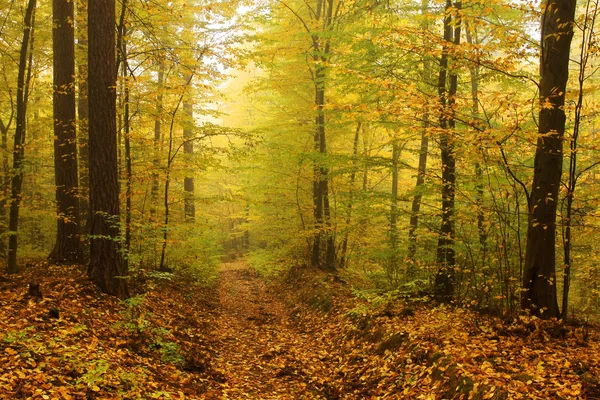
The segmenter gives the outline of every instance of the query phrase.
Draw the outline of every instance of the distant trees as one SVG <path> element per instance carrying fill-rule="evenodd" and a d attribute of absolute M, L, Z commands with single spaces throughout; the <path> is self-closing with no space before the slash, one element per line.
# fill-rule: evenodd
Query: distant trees
<path fill-rule="evenodd" d="M 91 240 L 89 275 L 103 290 L 124 297 L 127 291 L 122 278 L 126 273 L 122 260 L 125 256 L 132 266 L 157 267 L 157 242 L 162 243 L 163 232 L 158 225 L 164 210 L 170 207 L 169 243 L 195 242 L 183 251 L 177 246 L 163 257 L 172 266 L 184 265 L 191 268 L 214 264 L 214 258 L 198 261 L 195 250 L 217 253 L 216 236 L 203 228 L 206 224 L 218 226 L 216 214 L 197 220 L 194 190 L 200 172 L 221 164 L 220 158 L 232 153 L 232 131 L 200 127 L 192 114 L 217 116 L 215 107 L 205 105 L 215 101 L 212 82 L 221 79 L 221 67 L 236 60 L 236 51 L 223 50 L 236 39 L 235 27 L 215 30 L 209 26 L 222 16 L 229 22 L 235 12 L 230 3 L 215 7 L 198 1 L 193 5 L 180 1 L 149 8 L 140 3 L 121 2 L 122 15 L 126 16 L 120 25 L 123 74 L 118 74 L 115 65 L 115 15 L 105 12 L 113 6 L 94 1 L 90 5 L 90 44 L 87 37 L 88 19 L 87 1 L 34 4 L 1 0 L 2 18 L 0 49 L 0 132 L 1 136 L 0 223 L 1 252 L 8 260 L 9 272 L 17 272 L 17 260 L 37 258 L 47 254 L 52 262 L 81 262 Z M 171 188 L 163 194 L 161 187 L 166 177 L 164 122 L 168 121 L 172 127 L 173 153 L 170 158 Z M 36 28 L 36 49 L 33 53 L 33 21 L 36 10 L 45 19 L 53 5 L 53 23 Z M 88 48 L 94 77 L 88 102 L 87 59 Z M 54 113 L 45 92 L 51 84 L 53 88 Z M 155 138 L 149 137 L 155 118 L 158 123 Z M 181 82 L 190 73 L 197 74 L 198 80 Z M 91 136 L 88 143 L 88 107 L 90 111 Z M 182 108 L 174 106 L 186 90 Z M 113 112 L 115 98 L 120 99 L 118 113 Z M 17 258 L 17 239 L 24 243 Z M 53 67 L 54 77 L 49 78 L 45 71 Z M 202 61 L 203 55 L 210 56 L 210 64 Z M 77 46 L 74 51 L 74 30 L 77 36 Z M 15 139 L 15 146 L 10 150 L 9 141 Z M 33 112 L 26 114 L 26 103 Z M 118 127 L 113 120 L 120 116 Z M 75 104 L 80 112 L 76 119 Z M 216 196 L 204 193 L 211 200 Z M 161 81 L 157 88 L 151 83 Z"/>
<path fill-rule="evenodd" d="M 562 151 L 559 146 L 569 103 L 565 97 L 573 13 L 567 15 L 561 10 L 575 6 L 552 1 L 544 2 L 540 111 L 530 105 L 537 87 L 536 47 L 530 38 L 531 27 L 539 25 L 539 14 L 528 8 L 508 7 L 505 2 L 493 0 L 484 4 L 458 1 L 436 2 L 422 1 L 418 9 L 397 2 L 379 3 L 364 10 L 326 1 L 276 3 L 260 35 L 259 67 L 252 93 L 270 107 L 262 109 L 257 100 L 252 107 L 253 125 L 265 132 L 265 146 L 282 151 L 254 169 L 265 183 L 253 193 L 252 220 L 262 221 L 289 239 L 280 242 L 270 237 L 265 227 L 253 227 L 252 237 L 311 265 L 328 265 L 325 239 L 343 237 L 334 247 L 333 258 L 346 268 L 363 268 L 386 277 L 390 286 L 407 290 L 430 283 L 435 299 L 444 302 L 467 302 L 477 308 L 495 307 L 513 313 L 521 301 L 556 289 L 554 267 L 546 272 L 540 265 L 554 265 L 555 217 L 559 203 L 568 197 L 559 188 Z M 547 309 L 543 315 L 559 315 L 539 299 L 522 303 L 524 308 L 535 310 Z M 303 140 L 314 125 L 319 140 L 326 130 L 325 147 Z M 532 176 L 531 223 L 525 220 Z M 537 140 L 536 164 L 526 155 Z M 459 76 L 463 75 L 472 84 L 461 86 Z M 279 40 L 282 30 L 289 32 L 289 40 Z M 327 180 L 328 196 L 322 191 L 323 177 Z M 569 225 L 575 219 L 569 214 L 563 224 Z M 592 125 L 595 111 L 586 116 Z M 399 224 L 403 215 L 410 224 Z M 294 226 L 301 235 L 290 234 Z M 364 185 L 355 185 L 360 175 Z"/>
<path fill-rule="evenodd" d="M 42 253 L 57 262 L 79 262 L 86 239 L 91 239 L 89 277 L 105 291 L 125 298 L 128 267 L 174 269 L 215 263 L 218 244 L 243 238 L 243 249 L 340 274 L 343 268 L 366 275 L 379 285 L 407 291 L 430 290 L 437 300 L 513 312 L 520 307 L 547 318 L 559 316 L 556 292 L 563 288 L 563 317 L 570 292 L 583 298 L 585 283 L 600 275 L 592 260 L 600 247 L 583 236 L 597 233 L 591 217 L 600 205 L 590 194 L 598 189 L 594 169 L 599 139 L 595 139 L 598 110 L 592 100 L 596 82 L 589 79 L 597 62 L 596 37 L 581 21 L 596 8 L 593 4 L 575 18 L 575 0 L 543 1 L 541 48 L 528 36 L 540 21 L 538 11 L 497 0 L 483 2 L 437 1 L 350 3 L 334 0 L 278 1 L 263 9 L 237 13 L 233 3 L 152 3 L 122 2 L 117 41 L 113 0 L 91 0 L 88 27 L 86 1 L 77 1 L 78 15 L 74 20 L 72 1 L 53 0 L 54 116 L 48 110 L 49 76 L 37 72 L 49 67 L 50 42 L 49 27 L 36 28 L 36 53 L 32 52 L 32 29 L 36 6 L 33 0 L 19 13 L 17 2 L 2 1 L 12 7 L 5 15 L 0 44 L 0 76 L 6 89 L 0 92 L 1 173 L 0 210 L 10 272 L 17 271 L 17 229 L 29 251 Z M 579 99 L 567 92 L 570 42 L 580 28 L 591 32 L 580 50 L 590 55 L 580 64 Z M 247 86 L 223 102 L 214 87 L 226 70 L 246 68 Z M 564 281 L 556 281 L 556 216 L 563 226 Z M 246 134 L 206 122 L 219 119 L 257 135 L 260 147 Z M 79 56 L 89 51 L 89 99 L 86 61 L 73 59 L 74 26 Z M 247 47 L 236 35 L 246 35 L 257 23 L 256 46 Z M 570 150 L 568 182 L 561 183 L 563 153 Z M 229 175 L 232 155 L 240 162 L 240 169 Z M 50 143 L 54 143 L 54 168 L 41 168 L 51 164 Z M 234 102 L 241 111 L 220 112 Z M 75 93 L 78 97 L 79 120 L 75 120 Z M 37 6 L 47 16 L 50 3 Z M 36 111 L 27 119 L 27 102 Z M 569 127 L 572 103 L 576 121 Z M 222 15 L 225 28 L 214 29 Z"/>

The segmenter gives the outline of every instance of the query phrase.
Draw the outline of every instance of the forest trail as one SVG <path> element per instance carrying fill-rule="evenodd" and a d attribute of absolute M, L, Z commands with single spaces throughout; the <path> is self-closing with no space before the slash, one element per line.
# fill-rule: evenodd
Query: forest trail
<path fill-rule="evenodd" d="M 219 297 L 221 312 L 213 332 L 218 351 L 213 361 L 216 368 L 223 373 L 225 382 L 222 386 L 221 398 L 242 399 L 274 399 L 337 398 L 323 378 L 331 375 L 331 367 L 325 363 L 329 358 L 330 350 L 314 335 L 299 328 L 289 315 L 283 302 L 244 261 L 223 264 L 220 268 L 220 274 L 217 291 Z"/>

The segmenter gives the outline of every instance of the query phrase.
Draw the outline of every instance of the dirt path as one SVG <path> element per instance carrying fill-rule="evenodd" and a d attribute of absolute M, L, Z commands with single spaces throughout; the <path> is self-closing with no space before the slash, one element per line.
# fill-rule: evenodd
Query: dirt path
<path fill-rule="evenodd" d="M 213 361 L 215 367 L 223 373 L 225 381 L 219 398 L 242 399 L 301 399 L 338 398 L 323 378 L 333 373 L 327 363 L 330 358 L 330 349 L 310 332 L 303 331 L 294 324 L 286 313 L 284 305 L 245 262 L 222 264 L 217 289 L 221 308 L 221 312 L 213 332 L 215 342 L 218 353 Z"/>

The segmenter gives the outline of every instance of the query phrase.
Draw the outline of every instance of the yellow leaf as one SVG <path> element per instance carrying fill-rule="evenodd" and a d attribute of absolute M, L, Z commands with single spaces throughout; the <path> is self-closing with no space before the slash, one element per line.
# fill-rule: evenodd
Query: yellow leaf
<path fill-rule="evenodd" d="M 9 347 L 8 346 L 5 350 L 6 353 L 10 355 L 14 355 L 18 353 L 13 349 Z"/>

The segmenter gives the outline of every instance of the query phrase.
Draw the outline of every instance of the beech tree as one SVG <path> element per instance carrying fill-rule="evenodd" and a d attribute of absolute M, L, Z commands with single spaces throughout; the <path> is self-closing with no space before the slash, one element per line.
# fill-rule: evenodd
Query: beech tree
<path fill-rule="evenodd" d="M 531 192 L 525 263 L 521 306 L 544 318 L 558 318 L 560 315 L 558 306 L 556 284 L 556 253 L 555 246 L 557 205 L 562 172 L 563 154 L 563 138 L 565 130 L 566 116 L 564 107 L 567 82 L 569 73 L 568 68 L 576 4 L 576 0 L 548 0 L 542 4 L 541 39 L 539 114 L 538 135 L 535 156 L 533 182 Z"/>
<path fill-rule="evenodd" d="M 441 225 L 437 248 L 437 260 L 439 268 L 435 278 L 435 285 L 434 290 L 436 299 L 443 302 L 449 302 L 452 298 L 454 291 L 454 277 L 455 255 L 454 243 L 455 229 L 455 209 L 456 161 L 455 157 L 453 131 L 456 125 L 454 105 L 456 100 L 458 78 L 457 73 L 449 64 L 450 45 L 456 46 L 460 44 L 461 26 L 460 12 L 461 8 L 461 2 L 452 4 L 451 0 L 447 0 L 444 24 L 444 37 L 443 50 L 440 62 L 440 70 L 438 80 L 438 92 L 440 104 L 439 126 L 442 130 L 439 141 L 440 145 L 442 168 L 442 190 Z"/>
<path fill-rule="evenodd" d="M 330 198 L 330 169 L 323 160 L 327 153 L 327 124 L 325 107 L 328 77 L 328 64 L 332 56 L 332 49 L 331 40 L 342 5 L 334 0 L 317 0 L 314 4 L 306 5 L 306 9 L 293 5 L 282 3 L 293 15 L 303 27 L 305 32 L 309 37 L 309 47 L 306 54 L 310 62 L 308 67 L 314 88 L 314 108 L 315 112 L 313 142 L 315 154 L 315 160 L 313 166 L 313 185 L 312 194 L 313 200 L 314 234 L 312 240 L 310 262 L 312 266 L 335 272 L 336 266 L 336 259 L 335 236 L 332 226 L 332 222 Z M 300 12 L 308 12 L 308 16 L 302 16 Z"/>
<path fill-rule="evenodd" d="M 186 86 L 189 93 L 183 104 L 183 111 L 186 119 L 183 122 L 183 138 L 184 142 L 183 147 L 184 153 L 188 158 L 186 161 L 191 164 L 189 158 L 191 158 L 194 152 L 194 138 L 192 129 L 194 122 L 193 104 L 191 99 L 192 93 L 191 83 L 192 83 L 191 77 L 186 77 L 184 81 L 188 82 Z M 190 171 L 184 178 L 184 215 L 187 222 L 194 222 L 195 218 L 194 180 L 192 172 L 194 171 L 193 167 L 189 164 L 188 169 Z"/>

